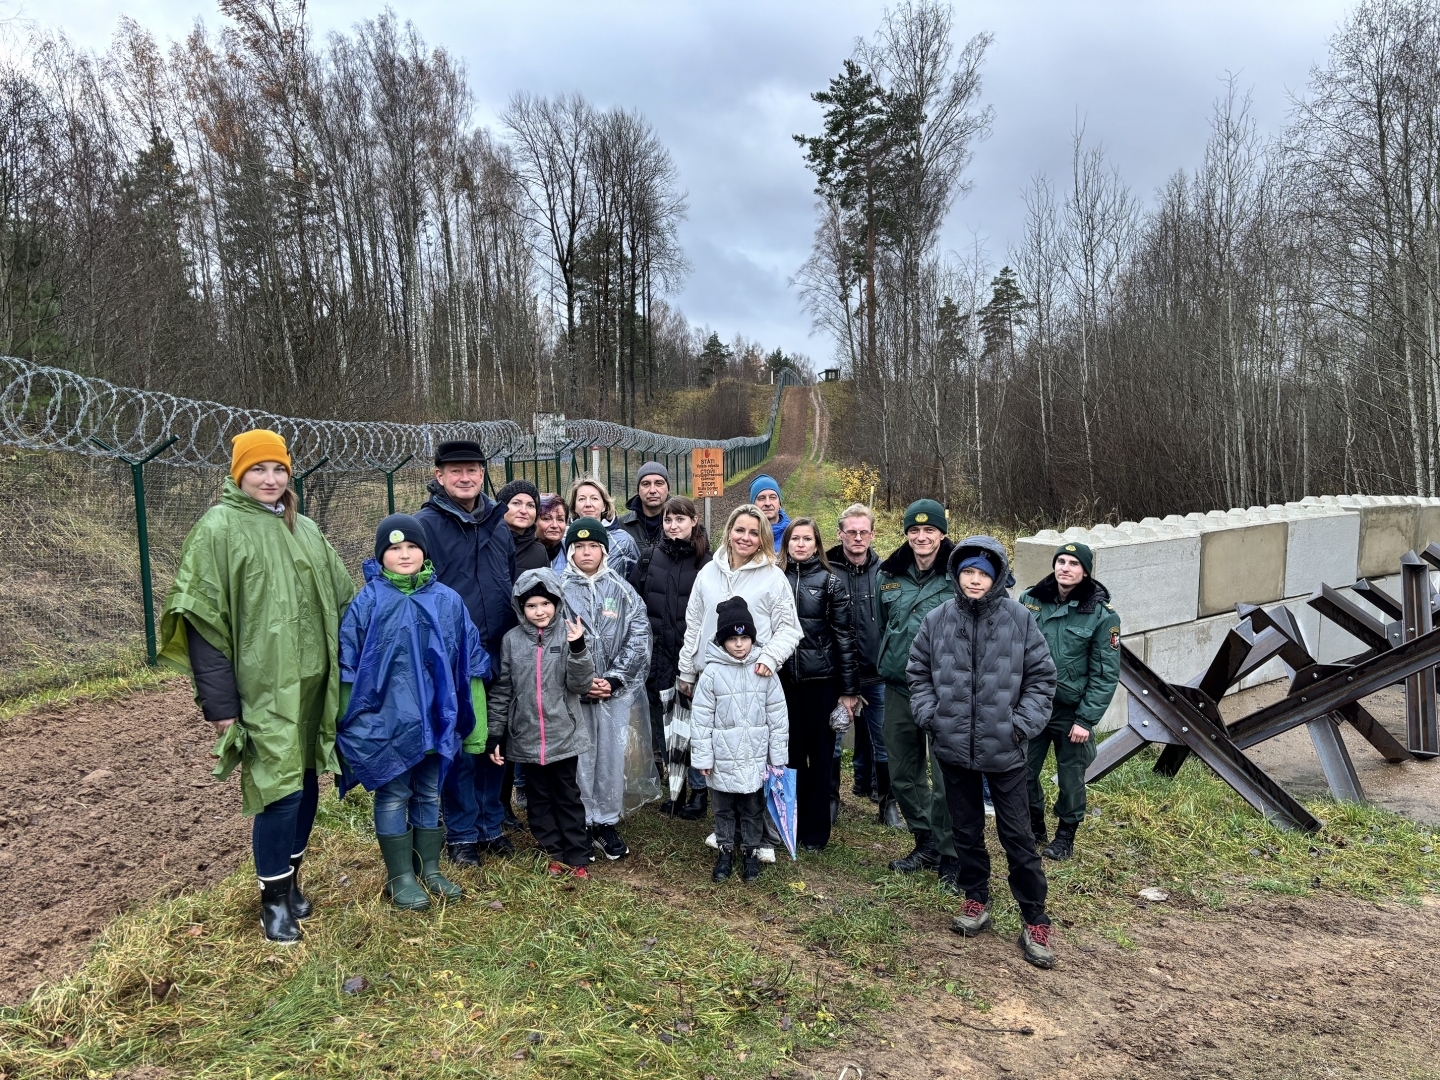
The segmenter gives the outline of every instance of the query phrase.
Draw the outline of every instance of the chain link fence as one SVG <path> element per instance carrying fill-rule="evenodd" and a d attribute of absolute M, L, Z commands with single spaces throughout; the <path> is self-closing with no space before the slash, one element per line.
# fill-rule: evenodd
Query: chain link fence
<path fill-rule="evenodd" d="M 375 524 L 391 509 L 413 512 L 424 501 L 436 444 L 464 437 L 479 442 L 488 455 L 487 491 L 523 475 L 544 491 L 561 491 L 579 475 L 598 475 L 621 503 L 633 493 L 635 469 L 649 458 L 667 464 L 676 493 L 691 492 L 690 451 L 704 446 L 724 448 L 726 479 L 758 464 L 771 453 L 781 393 L 799 380 L 787 370 L 777 382 L 769 420 L 762 435 L 719 442 L 679 438 L 592 420 L 569 421 L 547 441 L 508 421 L 408 425 L 299 419 L 124 387 L 0 356 L 0 487 L 6 494 L 0 521 L 0 543 L 10 557 L 0 560 L 0 701 L 97 675 L 124 674 L 153 658 L 153 621 L 174 573 L 184 539 L 195 522 L 217 499 L 228 471 L 231 435 L 256 427 L 275 429 L 288 439 L 303 512 L 315 520 L 358 581 L 361 563 L 372 551 Z"/>

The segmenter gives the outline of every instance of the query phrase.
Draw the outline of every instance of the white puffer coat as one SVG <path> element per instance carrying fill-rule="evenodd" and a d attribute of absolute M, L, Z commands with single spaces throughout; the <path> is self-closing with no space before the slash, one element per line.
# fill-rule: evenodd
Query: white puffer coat
<path fill-rule="evenodd" d="M 716 608 L 720 602 L 738 596 L 746 601 L 757 630 L 756 648 L 751 653 L 751 663 L 765 663 L 777 676 L 800 642 L 802 635 L 794 598 L 785 575 L 776 564 L 754 560 L 734 570 L 729 569 L 729 550 L 722 547 L 698 574 L 691 592 L 685 616 L 686 634 L 679 660 L 679 679 L 693 683 L 712 657 L 706 648 L 713 640 L 717 626 Z"/>
<path fill-rule="evenodd" d="M 762 789 L 766 763 L 783 768 L 788 761 L 788 715 L 783 688 L 778 678 L 758 676 L 753 670 L 759 650 L 753 649 L 745 661 L 738 661 L 712 642 L 707 646 L 706 663 L 695 690 L 691 721 L 691 767 L 711 770 L 707 787 L 731 793 L 749 793 Z"/>

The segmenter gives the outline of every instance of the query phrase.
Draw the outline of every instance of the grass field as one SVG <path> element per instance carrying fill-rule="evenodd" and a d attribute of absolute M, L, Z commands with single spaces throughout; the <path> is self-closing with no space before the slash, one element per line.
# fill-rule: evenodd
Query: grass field
<path fill-rule="evenodd" d="M 320 912 L 300 946 L 269 946 L 258 933 L 253 872 L 244 866 L 219 886 L 154 904 L 116 919 L 81 972 L 0 1014 L 1 1077 L 422 1077 L 472 1076 L 648 1078 L 777 1076 L 918 992 L 951 995 L 982 1012 L 991 1006 L 975 988 L 931 963 L 916 926 L 954 908 L 931 875 L 896 876 L 884 864 L 908 849 L 908 835 L 878 826 L 868 803 L 848 803 L 828 850 L 794 864 L 783 856 L 754 886 L 708 881 L 712 854 L 701 842 L 709 824 L 673 821 L 646 809 L 624 827 L 634 854 L 622 863 L 600 866 L 590 884 L 550 881 L 530 854 L 455 875 L 470 893 L 465 901 L 421 915 L 397 912 L 379 897 L 382 877 L 365 795 L 326 796 L 305 874 Z M 1202 918 L 1258 896 L 1308 896 L 1413 902 L 1440 891 L 1440 861 L 1433 831 L 1377 809 L 1317 801 L 1307 804 L 1327 825 L 1319 836 L 1274 831 L 1202 767 L 1191 762 L 1174 780 L 1156 776 L 1143 754 L 1092 789 L 1083 858 L 1048 866 L 1052 913 L 1067 939 L 1103 937 L 1127 949 L 1142 887 L 1166 888 L 1172 908 Z M 800 468 L 785 490 L 787 509 L 834 519 L 843 479 L 833 465 Z M 1002 885 L 995 893 L 996 922 L 1003 935 L 1018 931 L 1018 915 Z M 93 689 L 122 694 L 133 688 L 109 681 Z"/>

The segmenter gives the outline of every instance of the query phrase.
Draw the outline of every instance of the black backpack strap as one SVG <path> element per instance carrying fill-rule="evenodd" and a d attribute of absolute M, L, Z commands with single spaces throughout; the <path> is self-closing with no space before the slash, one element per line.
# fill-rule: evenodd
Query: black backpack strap
<path fill-rule="evenodd" d="M 635 573 L 636 579 L 634 586 L 637 593 L 641 594 L 642 597 L 655 547 L 653 544 L 645 548 L 636 566 Z"/>

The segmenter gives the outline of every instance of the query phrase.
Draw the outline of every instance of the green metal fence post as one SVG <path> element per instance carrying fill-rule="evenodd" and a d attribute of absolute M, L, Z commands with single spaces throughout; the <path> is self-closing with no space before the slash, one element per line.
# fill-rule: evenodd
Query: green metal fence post
<path fill-rule="evenodd" d="M 414 457 L 413 453 L 405 455 L 406 457 L 389 469 L 372 459 L 367 459 L 367 463 L 383 473 L 386 477 L 387 489 L 388 514 L 393 515 L 395 511 L 394 492 L 394 475 Z"/>
<path fill-rule="evenodd" d="M 154 607 L 143 467 L 165 450 L 178 441 L 178 436 L 171 436 L 137 459 L 127 456 L 97 438 L 90 439 L 93 443 L 130 466 L 136 507 L 136 521 L 146 642 L 147 662 L 152 667 L 157 664 L 157 648 Z"/>
<path fill-rule="evenodd" d="M 322 456 L 316 464 L 303 472 L 291 475 L 297 497 L 299 515 L 305 515 L 306 511 L 305 480 L 312 474 L 328 463 L 328 456 Z"/>

